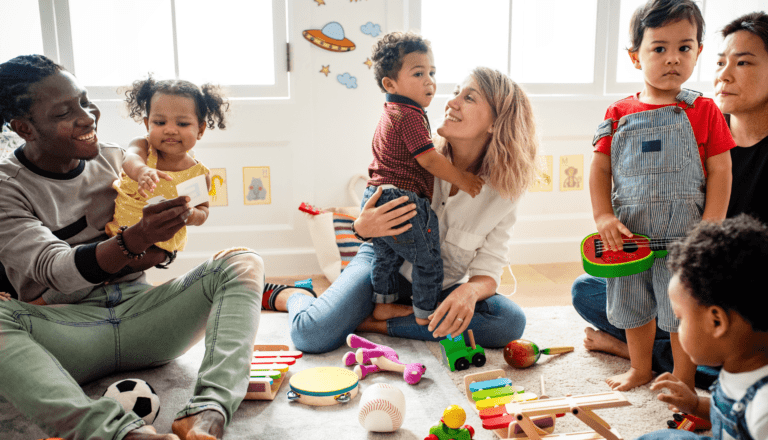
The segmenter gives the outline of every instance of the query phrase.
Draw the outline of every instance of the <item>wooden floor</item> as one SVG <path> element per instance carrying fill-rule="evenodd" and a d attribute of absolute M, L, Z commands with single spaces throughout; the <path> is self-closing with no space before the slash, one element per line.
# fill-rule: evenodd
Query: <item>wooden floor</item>
<path fill-rule="evenodd" d="M 506 267 L 502 279 L 502 284 L 499 289 L 499 293 L 507 295 L 514 293 L 510 298 L 522 307 L 561 306 L 571 304 L 571 286 L 576 277 L 584 273 L 582 266 L 580 262 L 561 263 L 526 265 L 511 265 L 514 278 Z M 285 277 L 267 277 L 268 282 L 292 285 L 295 281 L 308 278 L 312 279 L 314 289 L 319 295 L 329 287 L 329 281 L 322 275 L 306 275 L 308 276 Z"/>

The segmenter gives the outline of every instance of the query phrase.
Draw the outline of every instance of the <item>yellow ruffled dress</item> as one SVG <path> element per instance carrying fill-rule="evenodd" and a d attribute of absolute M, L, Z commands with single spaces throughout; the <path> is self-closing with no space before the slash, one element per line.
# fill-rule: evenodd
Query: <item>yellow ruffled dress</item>
<path fill-rule="evenodd" d="M 131 226 L 137 223 L 141 219 L 143 207 L 147 204 L 146 199 L 161 196 L 167 199 L 172 199 L 178 197 L 176 185 L 197 176 L 208 174 L 210 170 L 198 161 L 194 166 L 182 171 L 164 171 L 174 179 L 170 181 L 161 178 L 154 191 L 148 198 L 142 197 L 138 192 L 138 183 L 126 175 L 124 170 L 121 174 L 121 179 L 114 182 L 113 186 L 118 192 L 115 202 L 115 211 L 113 220 L 106 225 L 105 231 L 109 237 L 116 235 L 121 226 Z M 157 243 L 155 245 L 170 252 L 183 250 L 187 241 L 186 226 L 180 230 L 168 241 Z M 150 147 L 147 163 L 149 167 L 156 169 L 158 156 L 155 149 Z"/>

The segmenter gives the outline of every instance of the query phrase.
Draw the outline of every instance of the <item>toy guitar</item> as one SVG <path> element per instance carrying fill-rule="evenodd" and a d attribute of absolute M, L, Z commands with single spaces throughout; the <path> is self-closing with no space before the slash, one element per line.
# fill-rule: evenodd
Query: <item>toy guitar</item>
<path fill-rule="evenodd" d="M 590 275 L 608 278 L 626 276 L 636 274 L 651 268 L 655 259 L 665 257 L 667 253 L 666 247 L 678 238 L 651 239 L 645 235 L 635 234 L 630 238 L 623 235 L 623 251 L 609 251 L 597 232 L 586 237 L 581 244 L 581 252 L 584 270 Z"/>

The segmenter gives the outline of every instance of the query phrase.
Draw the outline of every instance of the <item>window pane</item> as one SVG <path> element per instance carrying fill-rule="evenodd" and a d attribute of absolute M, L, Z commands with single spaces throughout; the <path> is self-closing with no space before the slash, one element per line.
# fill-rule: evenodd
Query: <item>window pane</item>
<path fill-rule="evenodd" d="M 439 83 L 460 83 L 474 67 L 485 66 L 497 69 L 503 72 L 508 72 L 509 10 L 509 0 L 487 0 L 471 2 L 464 0 L 422 0 L 421 34 L 431 42 L 436 64 L 436 77 Z"/>
<path fill-rule="evenodd" d="M 714 1 L 709 0 L 706 4 L 704 12 L 706 27 L 706 33 L 704 39 L 704 48 L 698 62 L 700 74 L 699 80 L 709 83 L 713 83 L 716 67 L 717 57 L 722 39 L 720 32 L 724 26 L 734 19 L 746 13 L 757 11 L 764 11 L 768 10 L 768 0 L 729 0 L 728 2 Z M 712 91 L 709 89 L 701 92 L 707 92 Z"/>
<path fill-rule="evenodd" d="M 594 76 L 594 58 L 597 4 L 597 0 L 540 0 L 536 1 L 522 0 L 513 0 L 512 21 L 511 67 L 510 75 L 514 80 L 524 83 L 592 83 Z"/>
<path fill-rule="evenodd" d="M 631 39 L 629 33 L 629 26 L 632 15 L 637 8 L 646 2 L 646 0 L 621 0 L 618 48 L 617 59 L 617 82 L 621 83 L 632 82 L 643 82 L 642 72 L 634 67 L 628 55 L 628 50 L 631 46 Z"/>
<path fill-rule="evenodd" d="M 13 13 L 9 13 L 11 0 L 1 0 L 8 8 L 0 8 L 4 11 L 0 13 L 0 63 L 20 55 L 35 54 L 43 54 L 43 47 L 38 1 L 13 1 Z"/>
<path fill-rule="evenodd" d="M 215 0 L 216 7 L 210 7 L 210 0 L 176 0 L 179 64 L 179 76 L 196 83 L 211 82 L 217 84 L 240 85 L 248 84 L 261 85 L 270 85 L 275 83 L 274 49 L 271 0 L 248 1 L 236 0 Z"/>
<path fill-rule="evenodd" d="M 111 86 L 126 85 L 153 72 L 157 78 L 170 78 L 175 77 L 170 0 L 133 0 L 129 2 L 122 0 L 69 0 L 75 73 L 85 86 Z"/>

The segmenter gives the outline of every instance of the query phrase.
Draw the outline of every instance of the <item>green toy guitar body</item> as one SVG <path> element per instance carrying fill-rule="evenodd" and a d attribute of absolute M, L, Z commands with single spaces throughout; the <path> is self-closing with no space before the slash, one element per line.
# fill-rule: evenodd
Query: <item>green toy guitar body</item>
<path fill-rule="evenodd" d="M 650 239 L 646 236 L 637 234 L 630 238 L 623 236 L 623 251 L 608 250 L 597 232 L 586 237 L 581 244 L 581 252 L 584 270 L 590 275 L 608 278 L 626 276 L 636 274 L 649 269 L 657 258 L 664 258 L 667 254 L 666 245 L 677 239 Z"/>

